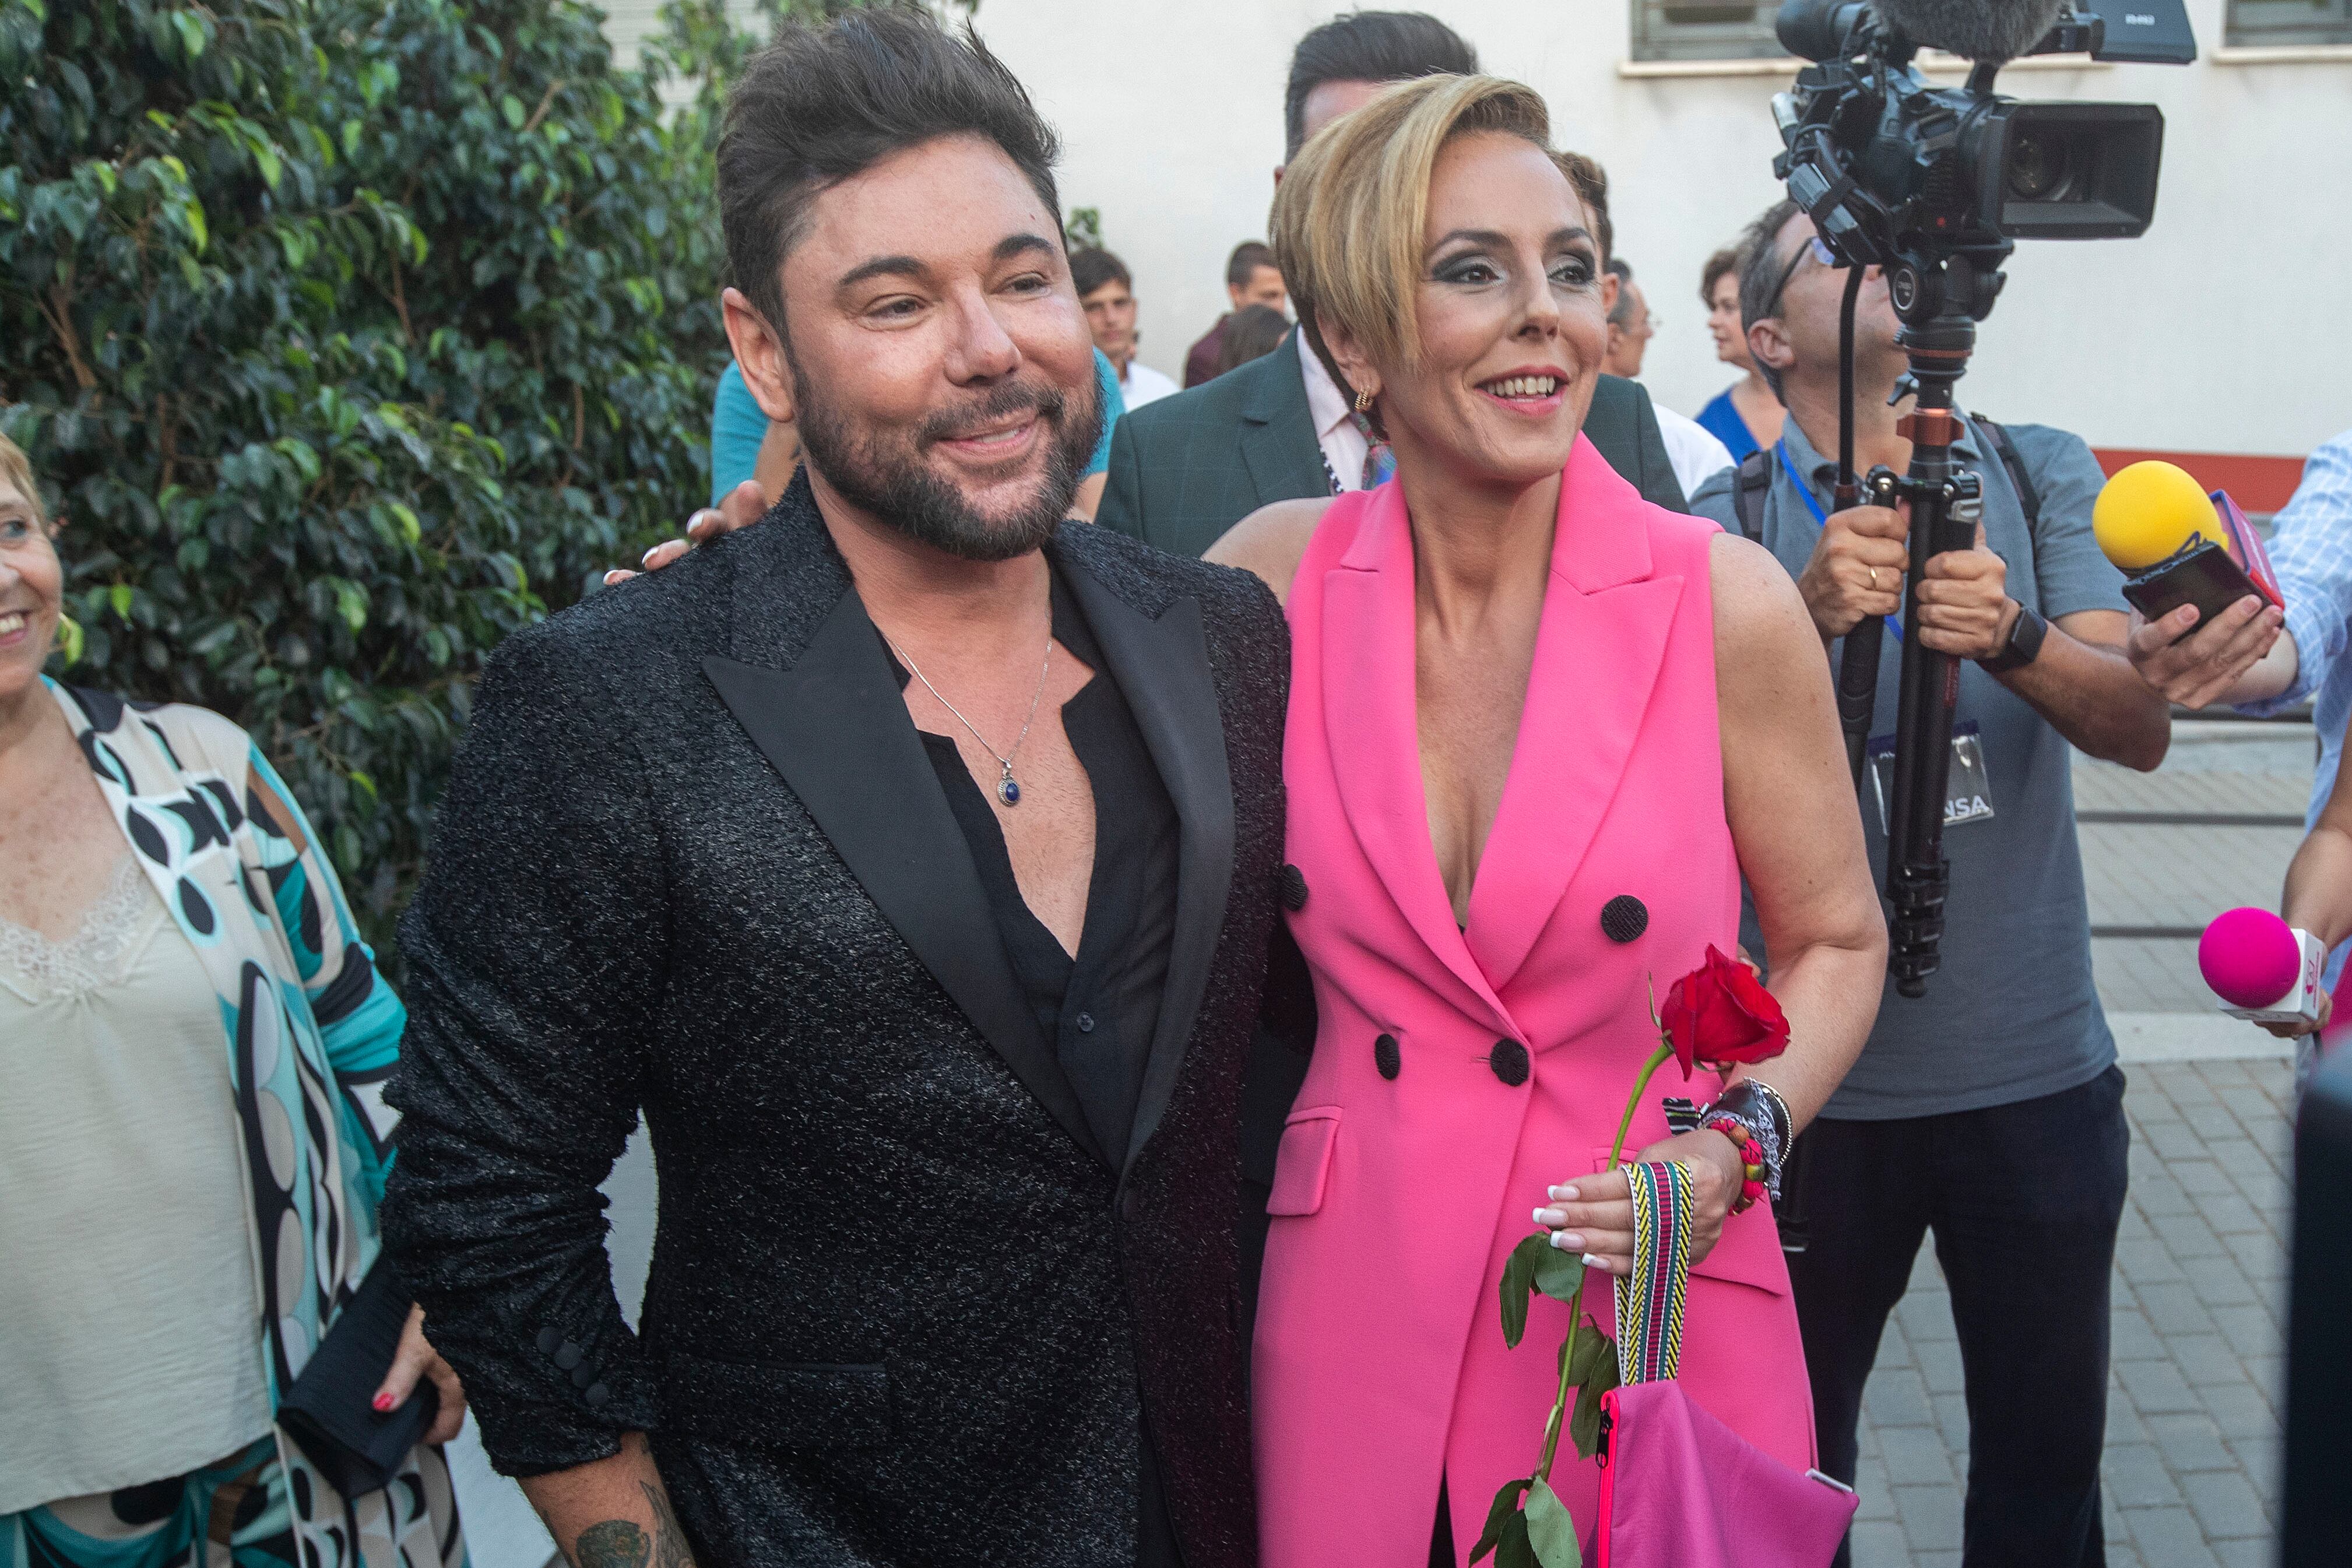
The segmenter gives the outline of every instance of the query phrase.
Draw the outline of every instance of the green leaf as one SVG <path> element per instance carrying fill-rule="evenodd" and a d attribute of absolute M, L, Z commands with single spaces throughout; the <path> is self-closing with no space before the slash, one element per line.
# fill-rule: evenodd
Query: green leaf
<path fill-rule="evenodd" d="M 356 584 L 344 580 L 338 580 L 335 584 L 338 612 L 351 632 L 355 635 L 364 628 L 368 618 L 368 599 L 363 590 Z"/>
<path fill-rule="evenodd" d="M 181 10 L 171 13 L 171 18 L 188 58 L 192 61 L 203 55 L 206 41 L 205 27 L 201 17 L 190 11 Z"/>
<path fill-rule="evenodd" d="M 126 623 L 130 622 L 133 595 L 133 589 L 128 584 L 115 584 L 109 589 L 109 601 L 116 616 Z"/>
<path fill-rule="evenodd" d="M 1524 1511 L 1525 1529 L 1531 1552 L 1540 1568 L 1581 1568 L 1581 1553 L 1576 1528 L 1570 1512 L 1545 1480 L 1534 1479 Z"/>
<path fill-rule="evenodd" d="M 1613 1342 L 1594 1327 L 1586 1330 L 1595 1352 L 1589 1359 L 1582 1351 L 1587 1338 L 1580 1335 L 1577 1361 L 1584 1366 L 1573 1375 L 1578 1390 L 1570 1423 L 1570 1435 L 1580 1458 L 1591 1458 L 1598 1449 L 1602 1413 L 1601 1395 L 1620 1385 L 1618 1363 Z"/>
<path fill-rule="evenodd" d="M 1548 1243 L 1540 1249 L 1535 1267 L 1533 1282 L 1534 1288 L 1551 1299 L 1564 1302 L 1572 1300 L 1582 1281 L 1584 1268 L 1580 1255 L 1549 1245 L 1549 1233 L 1539 1238 Z"/>
<path fill-rule="evenodd" d="M 388 503 L 391 511 L 400 524 L 400 532 L 404 542 L 412 547 L 421 541 L 421 527 L 415 512 L 404 503 L 395 500 Z"/>
<path fill-rule="evenodd" d="M 1475 1564 L 1496 1548 L 1509 1521 L 1517 1516 L 1520 1497 L 1527 1492 L 1532 1483 L 1528 1478 L 1507 1481 L 1493 1500 L 1485 1526 L 1470 1557 L 1470 1563 Z"/>
<path fill-rule="evenodd" d="M 60 615 L 58 630 L 58 645 L 65 667 L 69 668 L 80 662 L 84 653 L 86 643 L 83 628 L 72 616 Z"/>
<path fill-rule="evenodd" d="M 304 483 L 315 483 L 321 472 L 321 466 L 316 451 L 305 441 L 290 437 L 281 438 L 272 444 L 273 448 L 293 464 L 300 473 Z"/>
<path fill-rule="evenodd" d="M 510 93 L 502 96 L 500 106 L 503 116 L 509 127 L 519 131 L 526 121 L 528 111 L 519 98 Z"/>
<path fill-rule="evenodd" d="M 1596 1321 L 1588 1315 L 1577 1335 L 1574 1363 L 1569 1370 L 1571 1380 L 1580 1385 L 1604 1360 L 1611 1367 L 1615 1365 L 1613 1341 L 1598 1327 Z"/>
<path fill-rule="evenodd" d="M 373 778 L 365 771 L 354 769 L 348 773 L 352 783 L 365 794 L 371 801 L 380 800 L 379 791 Z"/>
<path fill-rule="evenodd" d="M 1503 1332 L 1507 1347 L 1516 1348 L 1524 1335 L 1530 1292 L 1533 1289 L 1539 1252 L 1550 1249 L 1548 1233 L 1537 1233 L 1523 1239 L 1509 1255 L 1499 1285 Z"/>
<path fill-rule="evenodd" d="M 1498 1541 L 1496 1554 L 1496 1568 L 1538 1568 L 1531 1545 L 1527 1516 L 1523 1511 L 1514 1513 L 1506 1522 Z"/>

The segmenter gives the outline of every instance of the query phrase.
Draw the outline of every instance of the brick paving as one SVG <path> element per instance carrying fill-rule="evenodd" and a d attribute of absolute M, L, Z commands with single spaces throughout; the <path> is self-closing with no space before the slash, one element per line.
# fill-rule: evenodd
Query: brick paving
<path fill-rule="evenodd" d="M 2132 1127 L 2131 1181 L 2114 1278 L 2112 1366 L 2104 1472 L 2108 1562 L 2115 1568 L 2182 1568 L 2269 1563 L 2275 1524 L 2289 1203 L 2291 1067 L 2284 1058 L 2129 1066 L 2126 1110 Z M 1889 1325 L 1865 1398 L 1854 1559 L 1856 1568 L 1941 1568 L 1958 1564 L 1969 1425 L 1948 1299 L 1929 1247 L 1922 1249 L 1910 1289 Z"/>

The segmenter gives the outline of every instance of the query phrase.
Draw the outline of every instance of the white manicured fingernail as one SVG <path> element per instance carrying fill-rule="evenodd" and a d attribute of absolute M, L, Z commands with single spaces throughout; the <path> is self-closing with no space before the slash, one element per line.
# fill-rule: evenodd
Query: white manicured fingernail
<path fill-rule="evenodd" d="M 1580 1195 L 1577 1188 L 1573 1185 L 1560 1185 L 1548 1188 L 1548 1196 L 1556 1201 L 1577 1201 Z"/>
<path fill-rule="evenodd" d="M 1588 1252 L 1582 1256 L 1581 1261 L 1587 1267 L 1607 1271 L 1608 1267 L 1602 1258 L 1598 1256 Z"/>
<path fill-rule="evenodd" d="M 1575 1250 L 1580 1240 L 1571 1241 L 1567 1233 L 1555 1231 L 1549 1239 L 1549 1243 L 1555 1249 L 1571 1251 Z"/>

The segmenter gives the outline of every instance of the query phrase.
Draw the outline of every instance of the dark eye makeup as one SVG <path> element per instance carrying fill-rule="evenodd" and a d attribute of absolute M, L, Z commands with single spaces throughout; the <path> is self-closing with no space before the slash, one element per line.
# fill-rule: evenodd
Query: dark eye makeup
<path fill-rule="evenodd" d="M 1444 284 L 1480 285 L 1497 280 L 1505 271 L 1484 251 L 1465 251 L 1441 259 L 1432 269 L 1432 279 Z M 1580 288 L 1591 286 L 1597 275 L 1595 264 L 1590 254 L 1580 248 L 1552 259 L 1547 266 L 1547 274 L 1556 285 Z"/>

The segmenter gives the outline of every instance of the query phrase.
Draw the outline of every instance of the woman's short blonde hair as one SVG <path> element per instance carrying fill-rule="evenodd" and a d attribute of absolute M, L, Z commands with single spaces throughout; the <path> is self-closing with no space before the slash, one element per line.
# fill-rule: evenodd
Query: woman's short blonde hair
<path fill-rule="evenodd" d="M 0 479 L 7 481 L 23 496 L 32 510 L 37 524 L 46 528 L 47 521 L 39 489 L 28 458 L 13 441 L 0 434 Z"/>
<path fill-rule="evenodd" d="M 1277 191 L 1270 219 L 1272 246 L 1303 324 L 1342 326 L 1372 359 L 1410 366 L 1418 363 L 1421 347 L 1415 311 L 1433 168 L 1444 144 L 1457 134 L 1492 131 L 1519 137 L 1550 154 L 1549 114 L 1541 96 L 1523 84 L 1485 76 L 1440 75 L 1398 83 L 1320 131 L 1289 163 Z"/>

